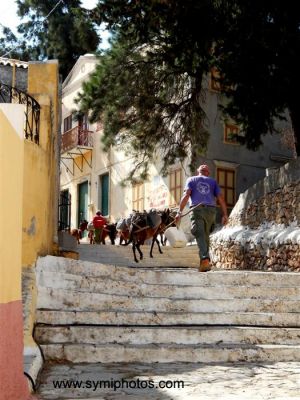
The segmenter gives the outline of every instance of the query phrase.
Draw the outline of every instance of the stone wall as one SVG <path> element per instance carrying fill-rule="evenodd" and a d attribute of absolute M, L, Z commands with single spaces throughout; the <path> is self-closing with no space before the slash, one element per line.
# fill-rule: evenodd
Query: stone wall
<path fill-rule="evenodd" d="M 241 195 L 230 216 L 228 225 L 211 235 L 211 256 L 213 265 L 218 268 L 231 269 L 271 270 L 276 271 L 295 271 L 300 272 L 300 157 L 279 169 L 275 170 Z"/>
<path fill-rule="evenodd" d="M 7 59 L 5 66 L 0 58 L 0 81 L 5 84 L 11 86 L 15 87 L 26 92 L 27 90 L 28 69 L 26 65 L 28 63 L 21 63 L 23 62 L 15 63 Z"/>

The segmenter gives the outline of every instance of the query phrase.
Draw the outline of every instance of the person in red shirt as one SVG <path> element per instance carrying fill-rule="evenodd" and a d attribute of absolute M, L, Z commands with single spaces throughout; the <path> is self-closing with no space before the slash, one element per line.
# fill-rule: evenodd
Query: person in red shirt
<path fill-rule="evenodd" d="M 100 211 L 97 211 L 95 217 L 94 215 L 93 222 L 92 220 L 95 230 L 95 237 L 94 239 L 96 244 L 100 244 L 101 242 L 101 238 L 104 225 L 107 223 L 106 219 L 102 215 Z"/>

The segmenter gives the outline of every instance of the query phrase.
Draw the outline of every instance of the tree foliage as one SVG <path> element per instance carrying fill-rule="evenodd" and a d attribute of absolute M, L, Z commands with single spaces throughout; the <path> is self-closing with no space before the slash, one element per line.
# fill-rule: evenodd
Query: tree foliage
<path fill-rule="evenodd" d="M 284 119 L 287 110 L 293 124 L 295 146 L 298 154 L 300 154 L 300 115 L 298 111 L 298 95 L 300 87 L 297 76 L 300 65 L 300 17 L 297 4 L 289 0 L 283 2 L 279 0 L 255 1 L 221 1 L 217 10 L 219 20 L 223 21 L 223 30 L 215 48 L 216 65 L 222 73 L 225 90 L 225 94 L 228 98 L 228 103 L 223 111 L 243 125 L 246 134 L 245 141 L 249 148 L 256 149 L 261 143 L 261 136 L 269 132 L 275 132 L 274 121 L 278 119 Z"/>
<path fill-rule="evenodd" d="M 186 20 L 194 19 L 194 30 L 188 39 L 189 27 L 184 23 L 181 29 L 185 29 L 185 35 L 179 34 L 169 19 L 176 12 L 178 18 L 182 10 L 172 9 L 167 2 L 144 2 L 138 3 L 128 2 L 128 15 L 123 12 L 124 2 L 116 2 L 99 5 L 95 18 L 99 21 L 104 21 L 115 34 L 111 49 L 101 59 L 100 64 L 88 83 L 84 85 L 83 92 L 79 98 L 80 106 L 83 111 L 92 110 L 92 122 L 104 117 L 104 142 L 106 146 L 118 144 L 126 148 L 135 158 L 137 168 L 131 171 L 131 179 L 137 171 L 141 172 L 141 178 L 145 177 L 149 161 L 153 161 L 158 151 L 163 161 L 162 173 L 166 173 L 169 165 L 177 160 L 183 161 L 188 155 L 193 163 L 198 155 L 206 149 L 208 138 L 205 115 L 201 105 L 203 94 L 203 79 L 210 68 L 210 56 L 206 48 L 211 48 L 213 43 L 211 26 L 208 21 L 202 21 L 201 34 L 196 45 L 199 51 L 188 51 L 189 41 L 195 45 L 196 31 L 200 29 L 197 20 L 204 8 L 207 16 L 210 4 L 200 5 L 196 15 L 192 13 L 189 7 L 182 8 L 187 12 Z M 139 17 L 146 12 L 151 14 L 147 23 L 141 22 Z M 110 20 L 110 13 L 119 10 L 120 21 L 115 14 Z M 179 49 L 187 46 L 185 52 L 179 53 Z M 169 25 L 169 32 L 160 27 Z"/>
<path fill-rule="evenodd" d="M 60 71 L 64 78 L 71 69 L 78 58 L 82 54 L 96 51 L 100 40 L 95 26 L 88 16 L 88 11 L 81 7 L 81 0 L 70 0 L 66 1 L 50 0 L 43 1 L 35 0 L 17 0 L 18 10 L 18 14 L 24 22 L 19 25 L 18 30 L 20 36 L 16 37 L 8 30 L 4 31 L 4 37 L 0 43 L 5 46 L 4 52 L 13 49 L 9 54 L 10 57 L 15 57 L 24 60 L 34 60 L 59 59 Z"/>
<path fill-rule="evenodd" d="M 23 40 L 15 35 L 9 27 L 2 26 L 2 34 L 0 38 L 0 44 L 1 52 L 0 56 L 8 57 L 16 59 L 24 60 L 24 61 L 28 60 L 31 48 L 25 40 Z"/>
<path fill-rule="evenodd" d="M 130 174 L 130 179 L 134 178 L 139 170 L 141 178 L 146 179 L 149 162 L 154 160 L 159 151 L 163 162 L 162 172 L 166 174 L 168 166 L 178 160 L 183 161 L 189 154 L 193 161 L 201 149 L 205 149 L 207 141 L 207 132 L 203 124 L 205 117 L 200 105 L 199 90 L 196 86 L 202 83 L 196 79 L 193 83 L 189 76 L 180 72 L 175 73 L 173 68 L 159 60 L 160 56 L 158 52 L 151 51 L 146 48 L 134 47 L 117 39 L 105 56 L 101 57 L 100 62 L 88 82 L 83 84 L 83 92 L 78 99 L 81 109 L 86 112 L 91 110 L 91 122 L 102 119 L 104 123 L 104 134 L 103 141 L 107 151 L 111 145 L 117 145 L 135 158 L 135 167 Z M 157 62 L 161 67 L 156 67 Z"/>
<path fill-rule="evenodd" d="M 220 84 L 227 101 L 223 109 L 224 114 L 236 120 L 242 127 L 245 134 L 243 141 L 250 149 L 257 149 L 261 142 L 262 135 L 274 130 L 274 119 L 284 118 L 285 109 L 289 112 L 293 126 L 298 154 L 300 150 L 300 120 L 297 114 L 297 98 L 299 82 L 297 76 L 299 68 L 299 15 L 296 2 L 291 1 L 225 0 L 100 0 L 91 16 L 97 23 L 104 22 L 115 35 L 114 47 L 101 58 L 101 63 L 80 97 L 82 109 L 91 109 L 93 121 L 104 116 L 105 122 L 104 140 L 107 145 L 118 143 L 131 142 L 134 155 L 146 162 L 150 160 L 159 144 L 163 151 L 164 169 L 177 158 L 181 160 L 191 151 L 193 158 L 204 149 L 208 136 L 205 127 L 205 116 L 201 106 L 205 93 L 205 78 L 213 66 L 220 71 Z"/>

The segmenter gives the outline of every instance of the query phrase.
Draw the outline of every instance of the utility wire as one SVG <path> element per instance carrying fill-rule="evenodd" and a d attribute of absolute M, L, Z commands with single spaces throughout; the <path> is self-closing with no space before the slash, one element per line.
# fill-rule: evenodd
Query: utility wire
<path fill-rule="evenodd" d="M 38 22 L 39 25 L 44 24 L 45 22 L 49 17 L 55 10 L 59 5 L 59 4 L 63 2 L 63 0 L 59 0 L 47 15 L 42 21 Z M 0 58 L 3 58 L 10 54 L 10 53 L 18 47 L 18 45 L 17 43 L 14 47 L 4 54 L 0 56 Z M 1 25 L 3 26 L 2 23 Z"/>
<path fill-rule="evenodd" d="M 59 0 L 55 6 L 53 8 L 44 19 L 44 21 L 42 21 L 43 24 L 54 11 L 63 0 Z"/>

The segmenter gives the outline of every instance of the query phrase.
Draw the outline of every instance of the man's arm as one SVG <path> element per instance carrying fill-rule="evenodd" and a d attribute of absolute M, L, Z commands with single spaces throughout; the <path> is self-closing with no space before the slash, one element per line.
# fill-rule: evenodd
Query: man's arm
<path fill-rule="evenodd" d="M 222 212 L 223 216 L 222 217 L 222 224 L 225 225 L 226 225 L 228 221 L 227 206 L 224 198 L 222 194 L 221 193 L 217 196 L 217 200 L 220 205 Z"/>
<path fill-rule="evenodd" d="M 176 224 L 181 217 L 182 212 L 187 203 L 189 199 L 191 194 L 191 190 L 189 189 L 187 189 L 184 194 L 180 201 L 179 210 L 176 215 L 175 218 Z"/>

